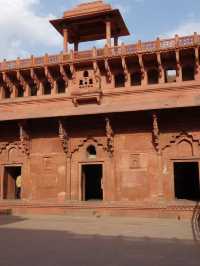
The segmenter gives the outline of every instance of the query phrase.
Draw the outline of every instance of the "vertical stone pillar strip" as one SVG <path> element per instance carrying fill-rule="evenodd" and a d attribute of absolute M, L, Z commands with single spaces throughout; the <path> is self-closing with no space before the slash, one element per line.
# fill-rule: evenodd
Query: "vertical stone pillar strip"
<path fill-rule="evenodd" d="M 63 38 L 64 36 L 63 45 L 63 53 L 68 53 L 68 40 L 69 42 L 68 37 L 69 37 L 68 34 L 68 29 L 66 28 L 64 29 L 63 30 Z"/>
<path fill-rule="evenodd" d="M 195 79 L 196 81 L 200 81 L 200 71 L 199 56 L 199 47 L 195 47 Z"/>
<path fill-rule="evenodd" d="M 109 20 L 107 21 L 106 22 L 106 38 L 108 47 L 111 47 L 111 21 Z"/>
<path fill-rule="evenodd" d="M 176 57 L 177 71 L 177 77 L 176 78 L 177 82 L 182 82 L 182 66 L 180 60 L 180 53 L 178 49 L 176 51 Z"/>
<path fill-rule="evenodd" d="M 159 84 L 164 84 L 165 82 L 165 72 L 162 64 L 161 55 L 159 51 L 157 54 L 157 58 L 159 73 Z"/>
<path fill-rule="evenodd" d="M 157 157 L 158 169 L 157 173 L 158 187 L 158 199 L 163 199 L 163 182 L 162 165 L 162 156 L 161 152 L 160 137 L 160 131 L 158 119 L 158 116 L 156 112 L 155 111 L 152 115 L 153 133 L 153 141 L 155 149 L 157 153 Z"/>
<path fill-rule="evenodd" d="M 146 86 L 148 83 L 148 79 L 147 72 L 144 66 L 142 55 L 143 54 L 138 54 L 139 65 L 140 65 L 141 70 L 142 78 L 141 82 L 142 86 Z"/>

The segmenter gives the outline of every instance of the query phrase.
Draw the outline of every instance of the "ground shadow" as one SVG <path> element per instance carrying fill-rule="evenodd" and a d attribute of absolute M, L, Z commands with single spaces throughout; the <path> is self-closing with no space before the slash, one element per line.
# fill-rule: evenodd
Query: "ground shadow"
<path fill-rule="evenodd" d="M 3 214 L 1 215 L 0 216 L 0 226 L 19 222 L 26 220 L 26 219 L 21 217 L 8 214 Z"/>
<path fill-rule="evenodd" d="M 199 266 L 200 257 L 199 246 L 193 241 L 167 240 L 145 238 L 117 237 L 93 235 L 80 235 L 65 231 L 18 229 L 0 228 L 0 265 L 13 266 L 19 265 L 40 266 L 60 266 L 64 265 L 75 266 L 125 266 L 140 265 L 145 266 L 150 265 L 169 266 L 177 266 L 188 265 Z"/>
<path fill-rule="evenodd" d="M 199 243 L 200 243 L 200 201 L 197 201 L 195 206 L 194 209 L 191 222 L 192 224 L 192 229 L 194 240 Z"/>

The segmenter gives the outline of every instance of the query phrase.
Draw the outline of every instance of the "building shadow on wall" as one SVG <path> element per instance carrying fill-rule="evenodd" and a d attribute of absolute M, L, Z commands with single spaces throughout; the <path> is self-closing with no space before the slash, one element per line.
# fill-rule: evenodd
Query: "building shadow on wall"
<path fill-rule="evenodd" d="M 200 201 L 197 201 L 195 206 L 194 209 L 192 217 L 192 222 L 191 220 L 192 225 L 192 229 L 194 241 L 198 242 L 200 245 Z"/>

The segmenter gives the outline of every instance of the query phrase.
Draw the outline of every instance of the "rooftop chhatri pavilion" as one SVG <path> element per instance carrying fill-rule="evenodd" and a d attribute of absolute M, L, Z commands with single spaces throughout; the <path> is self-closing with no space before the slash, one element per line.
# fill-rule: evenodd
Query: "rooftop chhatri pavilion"
<path fill-rule="evenodd" d="M 200 127 L 199 123 L 200 109 L 200 63 L 199 59 L 200 37 L 196 32 L 191 36 L 180 37 L 177 35 L 170 39 L 157 39 L 153 41 L 119 45 L 118 38 L 130 34 L 119 10 L 101 1 L 97 1 L 79 5 L 71 10 L 65 12 L 62 18 L 50 22 L 63 37 L 63 49 L 60 54 L 35 57 L 0 62 L 0 210 L 10 208 L 14 212 L 27 212 L 63 213 L 83 210 L 115 214 L 127 214 L 153 216 L 191 216 L 195 209 L 195 202 L 200 199 L 200 180 L 199 176 L 200 162 Z M 104 47 L 79 52 L 79 42 L 95 41 L 105 39 Z M 22 184 L 19 192 L 16 182 L 21 175 Z M 74 45 L 74 50 L 69 50 L 69 43 Z"/>

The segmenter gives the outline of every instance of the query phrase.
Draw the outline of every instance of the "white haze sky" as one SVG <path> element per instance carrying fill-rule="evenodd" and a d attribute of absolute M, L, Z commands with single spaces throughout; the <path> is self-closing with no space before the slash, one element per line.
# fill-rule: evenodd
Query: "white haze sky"
<path fill-rule="evenodd" d="M 0 47 L 0 61 L 4 58 L 11 59 L 16 59 L 16 57 L 28 57 L 32 54 L 37 56 L 47 53 L 51 54 L 60 52 L 62 48 L 62 38 L 50 24 L 49 20 L 53 18 L 58 18 L 62 16 L 64 11 L 84 1 L 78 0 L 0 0 L 0 32 L 1 36 Z M 111 4 L 116 8 L 120 9 L 128 26 L 131 36 L 123 39 L 124 43 L 133 43 L 140 39 L 144 41 L 148 40 L 152 40 L 159 36 L 164 37 L 171 37 L 175 34 L 186 35 L 191 34 L 195 31 L 200 32 L 200 0 L 123 0 L 107 0 L 106 2 Z M 91 45 L 104 45 L 100 41 Z M 81 48 L 88 48 L 87 44 Z"/>

